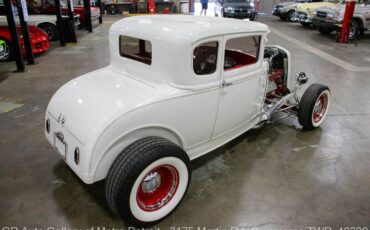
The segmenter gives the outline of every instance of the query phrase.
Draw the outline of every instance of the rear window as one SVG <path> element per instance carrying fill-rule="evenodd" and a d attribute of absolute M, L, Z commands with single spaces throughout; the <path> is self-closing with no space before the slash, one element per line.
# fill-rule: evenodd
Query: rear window
<path fill-rule="evenodd" d="M 146 40 L 121 35 L 119 39 L 120 53 L 121 56 L 127 58 L 141 62 L 146 64 L 151 65 L 152 59 L 152 47 L 150 42 Z"/>
<path fill-rule="evenodd" d="M 194 49 L 193 56 L 193 68 L 194 72 L 198 75 L 206 75 L 214 73 L 216 71 L 217 63 L 218 42 L 216 41 L 211 41 L 213 42 L 209 42 L 203 43 L 199 45 Z"/>

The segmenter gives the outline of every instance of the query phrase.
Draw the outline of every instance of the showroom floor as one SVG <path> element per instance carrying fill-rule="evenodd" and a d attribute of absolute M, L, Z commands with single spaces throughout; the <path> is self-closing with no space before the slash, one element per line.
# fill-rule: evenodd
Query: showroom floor
<path fill-rule="evenodd" d="M 304 28 L 298 24 L 284 23 L 270 16 L 260 16 L 258 20 L 270 25 L 269 44 L 281 45 L 292 52 L 292 70 L 294 74 L 302 70 L 310 76 L 310 82 L 321 82 L 331 87 L 333 102 L 329 115 L 321 128 L 311 131 L 301 131 L 295 118 L 289 118 L 246 133 L 232 142 L 193 162 L 194 169 L 190 188 L 181 205 L 172 215 L 157 226 L 159 228 L 196 226 L 214 228 L 248 227 L 277 228 L 319 226 L 370 226 L 370 41 L 370 34 L 359 40 L 357 48 L 353 44 L 343 45 L 332 42 L 330 38 L 321 36 L 317 31 Z M 92 185 L 84 185 L 59 157 L 44 138 L 44 116 L 48 101 L 57 89 L 71 79 L 109 64 L 107 32 L 110 26 L 119 17 L 106 17 L 104 24 L 97 27 L 92 35 L 79 31 L 79 43 L 62 48 L 57 45 L 37 58 L 38 65 L 27 67 L 27 73 L 12 73 L 15 67 L 14 63 L 0 63 L 0 226 L 55 227 L 123 227 L 123 222 L 112 213 L 105 202 L 103 182 Z"/>

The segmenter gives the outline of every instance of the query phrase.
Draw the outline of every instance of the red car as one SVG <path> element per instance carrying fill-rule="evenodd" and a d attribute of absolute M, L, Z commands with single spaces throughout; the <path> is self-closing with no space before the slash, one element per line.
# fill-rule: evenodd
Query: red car
<path fill-rule="evenodd" d="M 55 15 L 56 11 L 55 10 L 54 0 L 27 0 L 27 3 L 32 10 L 28 10 L 30 14 L 51 14 Z M 85 25 L 85 17 L 84 6 L 74 5 L 73 8 L 75 13 L 79 14 L 80 16 L 80 20 L 81 24 Z M 99 18 L 100 16 L 100 11 L 99 7 L 90 7 L 91 11 L 91 19 L 94 20 Z M 68 10 L 67 5 L 62 1 L 60 1 L 62 14 L 67 14 Z"/>
<path fill-rule="evenodd" d="M 47 50 L 50 46 L 49 39 L 48 35 L 43 31 L 34 26 L 29 26 L 29 30 L 31 39 L 32 50 L 34 54 L 40 53 Z M 12 59 L 14 55 L 12 47 L 12 41 L 9 29 L 7 26 L 0 26 L 0 61 L 7 61 Z M 23 38 L 21 35 L 22 34 L 20 25 L 19 27 L 18 25 L 17 30 L 19 36 L 19 40 L 23 57 L 26 55 Z"/>

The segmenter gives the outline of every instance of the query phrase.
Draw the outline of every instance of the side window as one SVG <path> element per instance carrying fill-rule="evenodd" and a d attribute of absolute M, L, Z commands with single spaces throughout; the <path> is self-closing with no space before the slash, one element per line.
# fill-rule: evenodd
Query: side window
<path fill-rule="evenodd" d="M 225 51 L 224 69 L 225 71 L 250 65 L 256 63 L 258 60 L 259 49 L 260 47 L 261 36 L 247 36 L 243 37 L 231 39 L 226 42 Z"/>
<path fill-rule="evenodd" d="M 119 41 L 120 51 L 120 55 L 127 58 L 141 62 L 146 64 L 151 65 L 152 59 L 152 47 L 150 42 L 145 40 L 140 39 L 126 36 L 120 36 Z"/>
<path fill-rule="evenodd" d="M 199 45 L 194 49 L 193 54 L 193 68 L 194 72 L 198 75 L 206 75 L 211 74 L 215 72 L 217 67 L 218 43 L 218 42 L 214 41 L 210 42 L 206 42 Z"/>

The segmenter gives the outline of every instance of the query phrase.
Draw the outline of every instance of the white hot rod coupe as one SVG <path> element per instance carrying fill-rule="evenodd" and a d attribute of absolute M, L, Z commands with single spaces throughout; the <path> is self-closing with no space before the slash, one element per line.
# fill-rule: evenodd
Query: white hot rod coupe
<path fill-rule="evenodd" d="M 47 139 L 73 171 L 87 184 L 105 179 L 105 190 L 107 202 L 114 212 L 128 223 L 137 226 L 148 226 L 169 215 L 181 201 L 187 190 L 191 175 L 190 161 L 219 147 L 247 131 L 284 115 L 296 115 L 301 125 L 308 130 L 318 127 L 326 117 L 331 101 L 331 95 L 328 87 L 320 84 L 313 84 L 301 95 L 298 88 L 309 80 L 303 72 L 292 78 L 290 52 L 278 46 L 266 46 L 268 27 L 262 23 L 230 19 L 190 16 L 156 16 L 127 17 L 113 24 L 109 30 L 110 53 L 110 65 L 74 79 L 59 89 L 52 98 L 47 109 L 45 121 L 45 134 Z"/>

